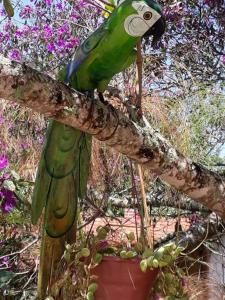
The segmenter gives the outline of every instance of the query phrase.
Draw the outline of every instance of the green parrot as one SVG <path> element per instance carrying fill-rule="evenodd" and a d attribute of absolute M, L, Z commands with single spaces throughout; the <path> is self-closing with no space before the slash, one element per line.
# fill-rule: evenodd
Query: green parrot
<path fill-rule="evenodd" d="M 129 0 L 122 0 L 112 13 L 99 28 L 86 39 L 77 50 L 71 63 L 63 70 L 59 73 L 59 79 L 67 83 L 76 90 L 93 96 L 94 90 L 97 90 L 102 100 L 102 94 L 107 88 L 109 82 L 114 75 L 124 70 L 128 67 L 135 61 L 136 57 L 135 45 L 143 36 L 147 37 L 153 34 L 153 42 L 160 38 L 165 29 L 165 23 L 160 6 L 153 0 L 141 0 L 137 1 Z M 49 126 L 45 144 L 39 166 L 33 194 L 32 205 L 32 223 L 36 224 L 44 206 L 45 208 L 45 230 L 50 237 L 57 238 L 64 235 L 72 226 L 76 218 L 76 214 L 78 198 L 82 199 L 85 195 L 86 191 L 91 152 L 91 136 L 78 130 L 52 120 Z"/>

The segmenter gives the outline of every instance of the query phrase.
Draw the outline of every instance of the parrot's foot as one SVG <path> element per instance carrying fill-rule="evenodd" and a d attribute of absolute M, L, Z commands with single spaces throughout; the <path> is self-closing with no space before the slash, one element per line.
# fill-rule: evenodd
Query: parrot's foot
<path fill-rule="evenodd" d="M 89 98 L 94 99 L 94 91 L 92 90 L 88 91 L 85 91 L 84 94 Z"/>
<path fill-rule="evenodd" d="M 98 93 L 99 99 L 103 104 L 107 104 L 107 101 L 105 100 L 102 92 L 100 92 Z"/>

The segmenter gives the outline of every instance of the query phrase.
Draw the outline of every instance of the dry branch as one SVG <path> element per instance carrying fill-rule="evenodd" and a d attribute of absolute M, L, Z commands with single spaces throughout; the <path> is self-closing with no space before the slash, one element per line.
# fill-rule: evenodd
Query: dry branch
<path fill-rule="evenodd" d="M 143 128 L 138 126 L 110 105 L 103 105 L 100 101 L 90 99 L 71 89 L 63 83 L 54 80 L 48 76 L 40 73 L 27 66 L 15 62 L 11 62 L 0 55 L 0 98 L 16 102 L 56 120 L 89 133 L 99 140 L 104 142 L 119 152 L 122 153 L 156 174 L 167 183 L 215 212 L 225 220 L 225 181 L 220 176 L 193 162 L 186 158 L 172 147 L 159 133 L 148 124 Z"/>

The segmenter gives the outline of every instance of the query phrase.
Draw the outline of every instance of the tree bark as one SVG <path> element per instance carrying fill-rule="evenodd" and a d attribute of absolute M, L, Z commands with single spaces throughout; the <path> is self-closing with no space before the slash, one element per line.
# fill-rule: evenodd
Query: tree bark
<path fill-rule="evenodd" d="M 91 134 L 96 138 L 117 150 L 156 174 L 165 182 L 197 201 L 216 213 L 225 220 L 225 180 L 221 176 L 186 158 L 172 147 L 161 135 L 146 122 L 145 128 L 139 126 L 130 120 L 119 111 L 108 105 L 104 105 L 100 101 L 91 99 L 73 90 L 63 83 L 58 82 L 47 75 L 41 73 L 25 65 L 10 61 L 0 55 L 0 98 L 7 100 L 13 101 L 22 105 L 30 108 L 48 117 Z"/>

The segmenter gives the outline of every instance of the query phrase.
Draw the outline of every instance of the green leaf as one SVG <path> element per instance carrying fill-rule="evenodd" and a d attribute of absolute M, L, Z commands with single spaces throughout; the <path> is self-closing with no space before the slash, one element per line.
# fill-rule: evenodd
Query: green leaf
<path fill-rule="evenodd" d="M 98 264 L 102 261 L 103 255 L 99 253 L 96 253 L 96 254 L 93 259 L 94 263 L 97 264 Z"/>
<path fill-rule="evenodd" d="M 132 250 L 126 252 L 126 258 L 132 258 L 138 255 L 137 254 L 135 251 L 130 251 Z"/>
<path fill-rule="evenodd" d="M 63 259 L 64 258 L 66 262 L 70 262 L 71 257 L 70 253 L 66 250 L 65 250 L 63 255 Z"/>
<path fill-rule="evenodd" d="M 16 181 L 19 181 L 20 179 L 20 177 L 18 173 L 17 173 L 13 170 L 10 171 L 10 172 L 13 177 Z"/>
<path fill-rule="evenodd" d="M 151 256 L 146 259 L 148 267 L 152 268 L 153 266 L 153 264 L 154 256 Z"/>
<path fill-rule="evenodd" d="M 147 258 L 153 255 L 153 250 L 149 248 L 147 248 L 146 250 L 145 248 L 144 254 L 143 252 L 142 258 Z"/>
<path fill-rule="evenodd" d="M 158 268 L 159 266 L 159 262 L 155 257 L 152 262 L 152 266 L 155 268 Z"/>
<path fill-rule="evenodd" d="M 86 299 L 89 300 L 94 300 L 94 294 L 92 292 L 88 292 L 87 295 Z"/>
<path fill-rule="evenodd" d="M 103 227 L 99 227 L 97 230 L 98 237 L 100 240 L 104 240 L 107 236 L 108 233 L 107 228 Z"/>
<path fill-rule="evenodd" d="M 3 184 L 3 187 L 11 191 L 15 191 L 16 187 L 14 183 L 12 182 L 14 181 L 9 180 L 5 180 Z"/>
<path fill-rule="evenodd" d="M 70 244 L 66 244 L 65 247 L 67 251 L 71 253 L 72 251 L 73 250 L 71 245 Z"/>
<path fill-rule="evenodd" d="M 5 271 L 0 271 L 0 288 L 2 288 L 11 280 L 16 276 L 16 274 L 12 272 L 8 271 L 7 271 L 3 270 Z"/>
<path fill-rule="evenodd" d="M 131 242 L 135 240 L 135 234 L 133 232 L 129 232 L 127 235 L 128 240 Z"/>
<path fill-rule="evenodd" d="M 88 287 L 88 292 L 90 292 L 95 293 L 98 287 L 98 284 L 96 283 L 91 283 Z"/>
<path fill-rule="evenodd" d="M 82 248 L 80 252 L 81 257 L 86 257 L 90 256 L 90 250 L 87 248 Z"/>
<path fill-rule="evenodd" d="M 142 272 L 146 272 L 148 266 L 147 261 L 146 259 L 142 260 L 140 263 L 140 267 Z"/>
<path fill-rule="evenodd" d="M 126 251 L 124 250 L 123 249 L 120 253 L 120 257 L 122 258 L 126 258 Z"/>

